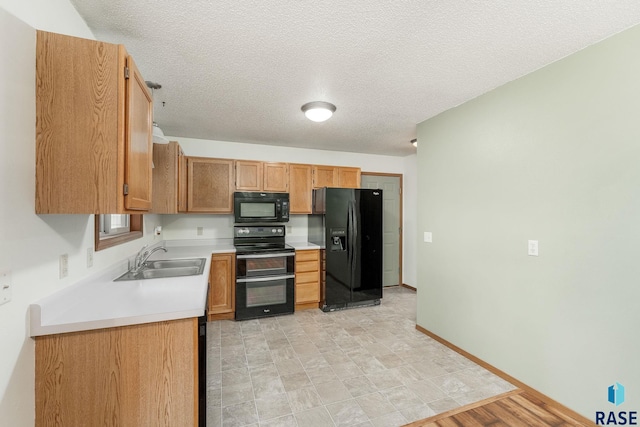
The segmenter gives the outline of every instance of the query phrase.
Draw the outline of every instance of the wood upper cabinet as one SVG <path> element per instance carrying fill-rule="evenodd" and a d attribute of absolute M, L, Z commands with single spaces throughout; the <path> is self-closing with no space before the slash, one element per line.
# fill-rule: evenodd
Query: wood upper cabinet
<path fill-rule="evenodd" d="M 198 360 L 197 353 L 198 323 L 196 318 L 184 319 L 36 337 L 35 342 L 35 426 L 196 426 L 198 422 Z"/>
<path fill-rule="evenodd" d="M 209 284 L 208 320 L 233 319 L 235 315 L 235 254 L 231 253 L 224 253 L 222 254 L 213 254 L 211 264 Z"/>
<path fill-rule="evenodd" d="M 360 188 L 361 184 L 361 172 L 360 168 L 346 167 L 337 167 L 338 181 L 337 186 L 343 188 Z"/>
<path fill-rule="evenodd" d="M 186 173 L 183 178 L 181 175 L 181 163 L 185 161 L 185 156 L 180 146 L 177 142 L 173 141 L 168 144 L 153 144 L 153 198 L 152 213 L 165 214 L 175 214 L 182 211 L 186 211 L 186 206 L 180 211 L 180 197 L 181 187 L 186 195 Z M 183 201 L 186 203 L 186 196 Z"/>
<path fill-rule="evenodd" d="M 219 159 L 199 157 L 187 157 L 187 212 L 225 213 L 233 213 L 233 202 L 234 182 L 233 178 L 234 168 L 234 161 L 229 159 Z"/>
<path fill-rule="evenodd" d="M 290 214 L 308 214 L 312 213 L 312 166 L 307 164 L 289 164 L 289 184 L 290 206 Z"/>
<path fill-rule="evenodd" d="M 36 192 L 35 209 L 37 214 L 85 214 L 138 213 L 151 210 L 152 180 L 152 97 L 132 58 L 123 46 L 47 32 L 38 31 L 36 47 Z"/>
<path fill-rule="evenodd" d="M 178 206 L 177 208 L 178 212 L 183 213 L 188 211 L 188 201 L 187 203 L 188 195 L 188 172 L 187 157 L 181 152 L 178 158 Z"/>
<path fill-rule="evenodd" d="M 288 192 L 288 163 L 266 162 L 243 160 L 235 160 L 235 169 L 236 177 L 235 182 L 237 191 L 255 191 L 278 192 Z"/>
<path fill-rule="evenodd" d="M 289 166 L 287 163 L 265 162 L 263 164 L 263 191 L 274 192 L 280 192 L 284 193 L 289 192 Z"/>
<path fill-rule="evenodd" d="M 338 184 L 337 168 L 333 166 L 323 166 L 313 165 L 313 188 L 332 187 L 336 187 Z"/>
<path fill-rule="evenodd" d="M 262 191 L 263 187 L 263 162 L 257 161 L 235 160 L 235 174 L 236 172 L 235 182 L 236 190 L 241 191 Z"/>
<path fill-rule="evenodd" d="M 361 172 L 360 168 L 349 167 L 325 166 L 313 165 L 313 188 L 331 187 L 344 188 L 360 188 L 360 178 Z"/>

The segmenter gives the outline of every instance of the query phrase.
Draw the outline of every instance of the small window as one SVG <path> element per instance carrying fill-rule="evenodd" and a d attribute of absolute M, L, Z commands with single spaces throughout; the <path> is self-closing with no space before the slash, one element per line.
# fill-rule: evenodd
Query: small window
<path fill-rule="evenodd" d="M 143 215 L 113 214 L 103 214 L 99 215 L 95 215 L 95 250 L 97 251 L 118 245 L 142 237 L 143 233 L 142 222 Z"/>
<path fill-rule="evenodd" d="M 100 238 L 102 239 L 114 237 L 121 234 L 130 232 L 130 216 L 126 214 L 111 214 L 107 215 L 99 215 L 99 219 L 100 223 L 99 227 Z"/>

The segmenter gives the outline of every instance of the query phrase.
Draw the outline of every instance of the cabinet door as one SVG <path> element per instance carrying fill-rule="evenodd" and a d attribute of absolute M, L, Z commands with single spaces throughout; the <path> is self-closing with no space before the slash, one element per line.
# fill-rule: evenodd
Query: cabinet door
<path fill-rule="evenodd" d="M 188 175 L 187 158 L 184 153 L 180 147 L 178 147 L 178 193 L 177 208 L 178 212 L 188 212 Z"/>
<path fill-rule="evenodd" d="M 63 334 L 58 334 L 35 337 L 35 426 L 197 426 L 198 388 L 198 360 L 196 355 L 198 331 L 197 318 L 188 318 L 175 320 Z"/>
<path fill-rule="evenodd" d="M 318 308 L 318 303 L 320 300 L 320 257 L 319 250 L 300 250 L 296 252 L 296 265 L 295 269 L 296 285 L 295 293 L 296 301 L 296 310 L 302 310 L 312 308 Z"/>
<path fill-rule="evenodd" d="M 265 163 L 263 165 L 263 190 L 270 192 L 288 192 L 289 185 L 289 165 L 286 163 Z"/>
<path fill-rule="evenodd" d="M 235 255 L 231 253 L 217 254 L 212 255 L 209 285 L 209 297 L 208 312 L 209 316 L 218 314 L 235 313 Z"/>
<path fill-rule="evenodd" d="M 289 164 L 289 183 L 290 205 L 290 214 L 308 214 L 312 213 L 312 166 L 305 164 Z"/>
<path fill-rule="evenodd" d="M 152 213 L 165 214 L 173 214 L 177 213 L 178 190 L 179 183 L 178 168 L 179 154 L 180 148 L 177 142 L 173 141 L 168 144 L 153 144 L 153 204 Z"/>
<path fill-rule="evenodd" d="M 131 56 L 127 56 L 127 66 L 129 70 L 129 77 L 126 82 L 125 108 L 125 189 L 124 205 L 126 210 L 150 210 L 152 193 L 152 117 L 153 111 L 151 94 L 147 87 L 145 82 Z"/>
<path fill-rule="evenodd" d="M 36 143 L 35 164 L 36 179 L 35 212 L 39 214 L 76 214 L 117 213 L 122 195 L 124 182 L 119 180 L 118 161 L 121 156 L 119 146 L 123 124 L 118 126 L 121 111 L 119 87 L 124 77 L 124 60 L 117 45 L 78 38 L 38 30 L 36 46 L 36 66 L 35 105 L 36 109 L 35 132 Z M 3 120 L 8 116 L 3 112 Z"/>
<path fill-rule="evenodd" d="M 196 157 L 188 157 L 187 161 L 188 175 L 187 183 L 188 189 L 188 198 L 187 203 L 189 212 L 226 213 L 233 213 L 233 160 Z"/>
<path fill-rule="evenodd" d="M 263 163 L 258 161 L 254 161 L 236 160 L 235 163 L 236 178 L 235 182 L 237 191 L 262 191 L 263 187 Z"/>
<path fill-rule="evenodd" d="M 313 168 L 313 188 L 331 187 L 335 187 L 338 185 L 337 172 L 336 167 L 332 166 L 319 166 L 315 165 Z"/>
<path fill-rule="evenodd" d="M 361 172 L 360 168 L 342 167 L 337 168 L 338 172 L 338 186 L 342 188 L 360 188 L 360 182 Z"/>

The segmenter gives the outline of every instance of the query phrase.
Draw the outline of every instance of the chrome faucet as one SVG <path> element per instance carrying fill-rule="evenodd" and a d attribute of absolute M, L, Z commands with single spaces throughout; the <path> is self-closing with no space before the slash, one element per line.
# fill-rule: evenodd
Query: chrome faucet
<path fill-rule="evenodd" d="M 143 267 L 145 263 L 152 254 L 160 250 L 167 252 L 168 250 L 163 246 L 159 246 L 149 250 L 145 250 L 149 245 L 144 245 L 140 250 L 136 256 L 134 261 L 134 265 L 131 271 L 135 273 L 139 272 Z"/>

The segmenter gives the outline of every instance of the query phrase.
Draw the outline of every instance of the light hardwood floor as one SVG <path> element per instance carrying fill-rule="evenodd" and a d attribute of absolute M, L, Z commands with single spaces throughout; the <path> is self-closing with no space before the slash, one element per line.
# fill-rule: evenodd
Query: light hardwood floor
<path fill-rule="evenodd" d="M 568 413 L 539 399 L 532 394 L 520 389 L 516 389 L 507 393 L 437 415 L 424 420 L 414 422 L 404 427 L 483 427 L 490 426 L 494 427 L 503 426 L 515 427 L 522 426 L 590 426 L 595 424 L 575 419 Z"/>

